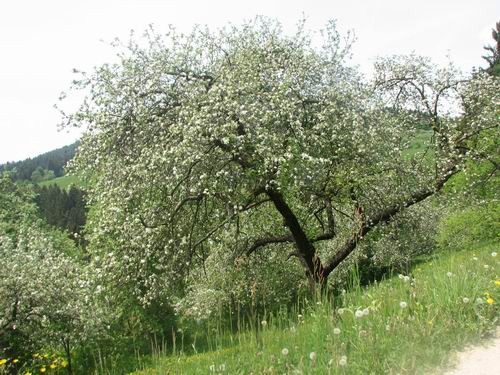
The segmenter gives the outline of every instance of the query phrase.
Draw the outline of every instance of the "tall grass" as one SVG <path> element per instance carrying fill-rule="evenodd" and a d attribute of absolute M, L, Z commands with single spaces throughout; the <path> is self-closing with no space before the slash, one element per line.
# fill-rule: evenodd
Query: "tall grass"
<path fill-rule="evenodd" d="M 297 303 L 296 307 L 250 318 L 237 318 L 235 326 L 223 324 L 221 319 L 215 320 L 201 332 L 196 332 L 196 327 L 191 328 L 192 332 L 172 332 L 172 346 L 154 344 L 154 355 L 148 358 L 151 365 L 135 374 L 308 374 L 376 374 L 427 373 L 450 362 L 450 351 L 481 338 L 491 332 L 498 319 L 500 296 L 499 264 L 498 247 L 495 243 L 481 244 L 478 248 L 438 254 L 427 262 L 414 267 L 408 275 L 395 275 L 365 288 L 360 286 L 357 271 L 353 272 L 351 289 L 338 296 Z M 188 342 L 183 339 L 187 334 L 191 337 L 205 337 L 206 347 L 197 347 L 196 340 Z"/>

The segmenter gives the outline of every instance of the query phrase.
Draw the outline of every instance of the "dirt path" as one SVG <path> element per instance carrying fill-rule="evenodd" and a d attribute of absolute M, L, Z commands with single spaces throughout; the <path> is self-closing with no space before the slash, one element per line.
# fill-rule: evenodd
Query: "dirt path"
<path fill-rule="evenodd" d="M 481 345 L 468 348 L 463 351 L 458 353 L 457 365 L 452 369 L 444 373 L 444 375 L 500 375 L 500 326 L 496 332 L 496 338 L 488 340 Z"/>

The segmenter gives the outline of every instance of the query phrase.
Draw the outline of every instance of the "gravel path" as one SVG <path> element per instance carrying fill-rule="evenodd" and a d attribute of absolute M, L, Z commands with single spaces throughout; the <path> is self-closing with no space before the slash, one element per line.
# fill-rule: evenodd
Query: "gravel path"
<path fill-rule="evenodd" d="M 486 341 L 483 345 L 471 347 L 459 353 L 456 367 L 446 372 L 445 375 L 500 375 L 500 326 L 496 332 L 496 338 Z"/>

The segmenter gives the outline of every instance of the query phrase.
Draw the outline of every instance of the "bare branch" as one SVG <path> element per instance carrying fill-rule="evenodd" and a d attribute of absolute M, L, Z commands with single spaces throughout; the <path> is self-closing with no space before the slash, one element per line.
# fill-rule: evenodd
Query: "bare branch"
<path fill-rule="evenodd" d="M 290 243 L 294 242 L 294 240 L 291 234 L 285 234 L 287 235 L 277 236 L 273 236 L 261 238 L 255 241 L 254 242 L 246 251 L 246 256 L 250 255 L 260 248 L 271 244 L 282 243 Z"/>

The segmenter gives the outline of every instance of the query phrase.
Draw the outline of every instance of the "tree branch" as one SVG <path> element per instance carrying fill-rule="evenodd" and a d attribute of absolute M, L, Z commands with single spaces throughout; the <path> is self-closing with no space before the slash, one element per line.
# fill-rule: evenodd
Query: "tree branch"
<path fill-rule="evenodd" d="M 393 218 L 396 215 L 404 209 L 420 202 L 433 195 L 440 190 L 451 177 L 459 171 L 458 165 L 452 165 L 446 172 L 437 182 L 433 189 L 424 189 L 415 193 L 408 199 L 395 206 L 390 207 L 378 214 L 366 220 L 366 218 L 361 224 L 360 230 L 347 240 L 338 252 L 331 257 L 324 267 L 323 272 L 323 277 L 325 280 L 335 268 L 356 249 L 359 240 L 360 240 L 369 232 L 380 224 L 390 222 Z"/>
<path fill-rule="evenodd" d="M 285 234 L 287 235 L 278 236 L 274 236 L 264 237 L 257 240 L 246 250 L 246 255 L 248 256 L 255 252 L 255 251 L 261 247 L 267 246 L 267 245 L 279 243 L 290 243 L 294 242 L 294 240 L 291 234 Z"/>

